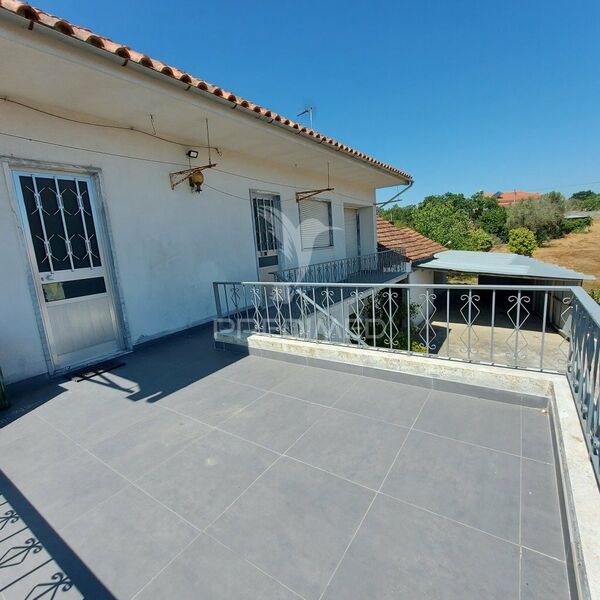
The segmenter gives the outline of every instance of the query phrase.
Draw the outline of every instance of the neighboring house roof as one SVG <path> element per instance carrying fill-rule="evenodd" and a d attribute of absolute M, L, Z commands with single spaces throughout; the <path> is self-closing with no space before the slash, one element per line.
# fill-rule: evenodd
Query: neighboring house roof
<path fill-rule="evenodd" d="M 392 223 L 381 217 L 377 217 L 377 241 L 380 248 L 392 249 L 399 248 L 403 249 L 407 257 L 411 261 L 419 260 L 433 256 L 437 252 L 445 251 L 445 247 L 408 227 L 399 228 Z"/>
<path fill-rule="evenodd" d="M 46 27 L 122 58 L 125 64 L 130 61 L 162 74 L 167 77 L 199 89 L 214 97 L 228 101 L 234 108 L 240 107 L 267 119 L 266 123 L 276 123 L 293 133 L 302 135 L 320 144 L 324 144 L 369 164 L 381 170 L 404 179 L 408 182 L 412 180 L 411 175 L 393 166 L 378 160 L 329 137 L 315 131 L 228 91 L 148 56 L 93 32 L 88 29 L 75 25 L 66 20 L 52 15 L 19 0 L 0 0 L 0 7 L 10 12 L 29 20 L 31 29 L 38 25 Z"/>
<path fill-rule="evenodd" d="M 518 191 L 514 191 L 498 192 L 494 193 L 486 192 L 483 195 L 490 198 L 494 197 L 498 199 L 498 204 L 501 206 L 507 206 L 523 200 L 534 199 L 539 199 L 543 195 L 537 192 Z"/>
<path fill-rule="evenodd" d="M 572 211 L 564 214 L 564 219 L 574 219 L 591 217 L 592 218 L 600 218 L 600 211 Z"/>
<path fill-rule="evenodd" d="M 438 253 L 430 260 L 420 264 L 419 267 L 436 270 L 463 272 L 512 277 L 525 277 L 539 279 L 564 280 L 593 280 L 595 277 L 578 272 L 553 264 L 536 259 L 511 253 L 505 253 L 466 251 L 449 250 L 442 253 Z"/>

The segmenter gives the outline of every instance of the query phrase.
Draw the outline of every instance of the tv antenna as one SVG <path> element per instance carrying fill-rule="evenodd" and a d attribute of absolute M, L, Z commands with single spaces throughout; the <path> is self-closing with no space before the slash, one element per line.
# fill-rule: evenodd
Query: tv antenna
<path fill-rule="evenodd" d="M 310 106 L 307 106 L 302 112 L 297 115 L 299 117 L 304 115 L 308 113 L 309 117 L 310 128 L 313 129 L 313 115 L 314 107 Z"/>

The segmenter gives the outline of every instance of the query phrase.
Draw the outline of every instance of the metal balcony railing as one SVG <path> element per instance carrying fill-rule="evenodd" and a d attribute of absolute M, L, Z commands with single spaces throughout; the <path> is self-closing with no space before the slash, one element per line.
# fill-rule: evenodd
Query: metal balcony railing
<path fill-rule="evenodd" d="M 216 282 L 214 286 L 217 313 L 216 332 L 239 336 L 250 334 L 274 336 L 311 342 L 344 345 L 380 351 L 416 354 L 426 357 L 565 374 L 571 386 L 595 471 L 599 479 L 600 422 L 600 308 L 581 287 L 557 286 L 523 286 L 330 283 L 284 282 Z"/>
<path fill-rule="evenodd" d="M 276 271 L 272 273 L 276 281 L 285 282 L 325 283 L 356 282 L 382 282 L 397 275 L 401 275 L 408 271 L 408 262 L 404 251 L 399 248 L 369 254 L 361 256 L 328 261 Z"/>

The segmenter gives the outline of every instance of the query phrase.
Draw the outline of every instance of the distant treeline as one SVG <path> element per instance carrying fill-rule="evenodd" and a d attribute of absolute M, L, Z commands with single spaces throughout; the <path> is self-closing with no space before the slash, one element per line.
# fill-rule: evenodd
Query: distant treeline
<path fill-rule="evenodd" d="M 496 244 L 508 241 L 510 230 L 525 228 L 532 231 L 538 244 L 566 233 L 584 229 L 590 225 L 592 219 L 564 220 L 566 210 L 600 210 L 600 195 L 590 191 L 578 192 L 567 200 L 561 193 L 552 191 L 537 199 L 524 200 L 505 207 L 499 206 L 496 197 L 485 197 L 480 193 L 467 197 L 462 194 L 450 193 L 428 196 L 419 205 L 401 206 L 396 205 L 380 211 L 380 215 L 400 226 L 408 226 L 450 249 L 488 251 Z"/>

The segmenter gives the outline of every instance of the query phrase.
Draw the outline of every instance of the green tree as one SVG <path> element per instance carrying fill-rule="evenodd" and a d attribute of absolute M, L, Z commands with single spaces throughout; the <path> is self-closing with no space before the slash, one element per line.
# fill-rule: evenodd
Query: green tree
<path fill-rule="evenodd" d="M 509 230 L 508 243 L 509 250 L 514 253 L 526 256 L 531 256 L 537 247 L 536 236 L 530 229 L 523 227 Z"/>
<path fill-rule="evenodd" d="M 447 194 L 442 196 L 430 196 L 425 198 L 413 215 L 413 226 L 417 231 L 435 241 L 451 249 L 468 249 L 472 225 L 469 216 L 465 210 L 456 208 L 454 201 L 453 194 Z"/>
<path fill-rule="evenodd" d="M 415 206 L 411 205 L 403 207 L 396 205 L 394 205 L 388 208 L 385 208 L 379 211 L 379 215 L 398 226 L 404 226 L 413 227 L 413 214 L 416 208 Z"/>
<path fill-rule="evenodd" d="M 476 251 L 489 251 L 493 248 L 494 241 L 492 236 L 482 228 L 472 227 L 466 240 L 465 248 L 464 249 Z"/>
<path fill-rule="evenodd" d="M 569 207 L 578 210 L 593 211 L 600 210 L 600 195 L 590 190 L 576 192 L 572 195 L 569 201 Z"/>
<path fill-rule="evenodd" d="M 507 219 L 507 213 L 504 207 L 499 206 L 496 198 L 483 198 L 482 209 L 476 221 L 477 225 L 485 231 L 503 241 L 507 240 L 507 229 L 506 225 Z"/>
<path fill-rule="evenodd" d="M 513 229 L 525 227 L 533 231 L 538 242 L 542 242 L 557 237 L 561 236 L 561 225 L 565 212 L 565 200 L 563 195 L 558 192 L 551 192 L 538 199 L 524 200 L 511 205 L 507 209 L 507 216 L 506 227 L 509 231 Z"/>

